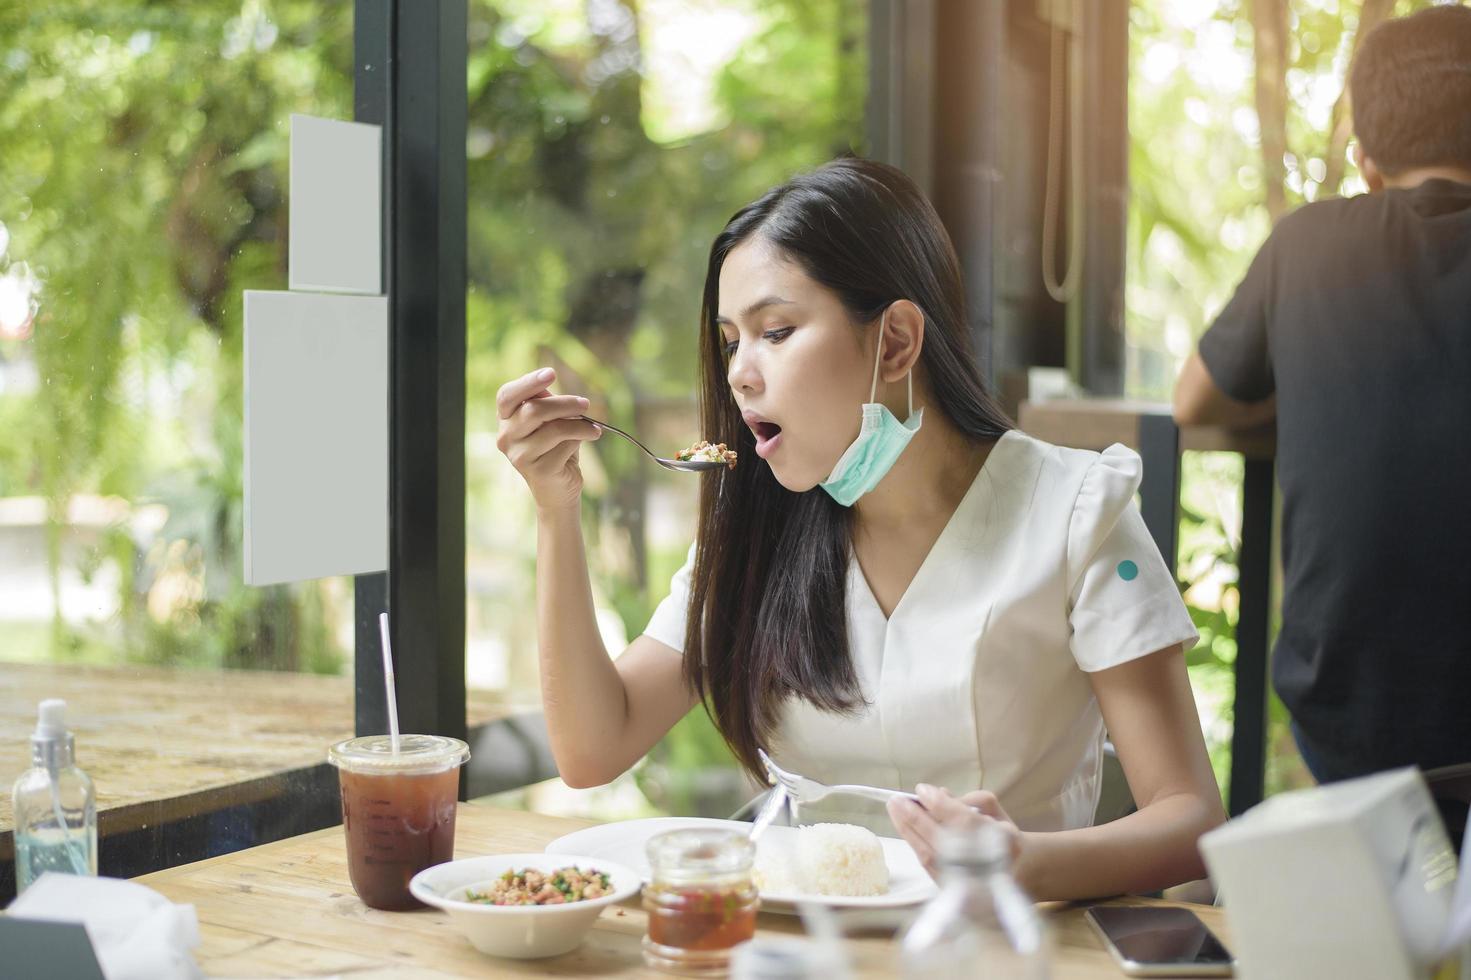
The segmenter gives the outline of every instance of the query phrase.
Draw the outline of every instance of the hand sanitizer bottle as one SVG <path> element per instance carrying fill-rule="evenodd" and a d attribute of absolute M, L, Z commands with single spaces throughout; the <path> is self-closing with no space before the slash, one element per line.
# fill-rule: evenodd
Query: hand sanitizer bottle
<path fill-rule="evenodd" d="M 37 727 L 31 738 L 32 767 L 17 779 L 13 791 L 17 893 L 23 891 L 45 871 L 97 875 L 97 833 L 95 795 L 91 779 L 74 764 L 74 738 L 65 728 L 65 701 L 54 699 L 41 702 Z"/>

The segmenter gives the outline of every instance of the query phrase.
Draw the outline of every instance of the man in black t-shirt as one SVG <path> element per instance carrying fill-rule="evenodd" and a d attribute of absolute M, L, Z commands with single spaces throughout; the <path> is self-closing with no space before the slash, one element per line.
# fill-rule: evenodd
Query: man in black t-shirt
<path fill-rule="evenodd" d="M 1354 156 L 1371 194 L 1311 203 L 1280 220 L 1231 299 L 1182 371 L 1175 393 L 1175 417 L 1182 424 L 1255 425 L 1276 417 L 1282 503 L 1283 621 L 1273 657 L 1273 683 L 1289 710 L 1304 761 L 1321 782 L 1412 763 L 1426 769 L 1471 762 L 1471 7 L 1436 7 L 1380 26 L 1364 39 L 1352 68 L 1350 88 L 1357 140 Z"/>

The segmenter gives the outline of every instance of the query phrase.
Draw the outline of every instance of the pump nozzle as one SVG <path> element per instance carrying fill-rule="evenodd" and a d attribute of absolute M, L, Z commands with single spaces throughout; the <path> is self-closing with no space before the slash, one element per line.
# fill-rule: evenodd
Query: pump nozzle
<path fill-rule="evenodd" d="M 51 770 L 72 765 L 73 757 L 73 739 L 66 727 L 65 712 L 67 703 L 61 699 L 46 699 L 39 703 L 37 726 L 30 739 L 33 763 Z"/>
<path fill-rule="evenodd" d="M 40 702 L 39 706 L 37 727 L 33 737 L 39 739 L 52 740 L 60 738 L 66 734 L 65 716 L 66 702 L 62 699 L 48 699 Z"/>

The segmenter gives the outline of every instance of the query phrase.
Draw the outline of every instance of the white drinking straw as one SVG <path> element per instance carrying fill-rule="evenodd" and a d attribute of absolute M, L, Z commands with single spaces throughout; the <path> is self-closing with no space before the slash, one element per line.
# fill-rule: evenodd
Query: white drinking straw
<path fill-rule="evenodd" d="M 394 673 L 390 646 L 388 616 L 387 612 L 382 612 L 379 618 L 388 715 L 389 721 L 392 754 L 397 757 L 399 750 L 399 729 L 396 704 Z"/>

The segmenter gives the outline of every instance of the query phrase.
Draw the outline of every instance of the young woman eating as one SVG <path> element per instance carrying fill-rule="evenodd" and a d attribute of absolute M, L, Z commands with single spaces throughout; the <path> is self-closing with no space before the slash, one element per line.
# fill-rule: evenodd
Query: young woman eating
<path fill-rule="evenodd" d="M 553 751 L 564 780 L 577 787 L 606 783 L 630 767 L 693 706 L 704 702 L 739 761 L 759 778 L 758 746 L 782 767 L 820 780 L 916 789 L 922 802 L 879 806 L 837 797 L 802 809 L 803 823 L 829 819 L 902 834 L 932 869 L 936 823 L 998 821 L 1012 836 L 1018 878 L 1035 899 L 1062 899 L 1154 890 L 1204 876 L 1196 839 L 1224 819 L 1183 660 L 1196 635 L 1176 587 L 1134 505 L 1140 459 L 1119 446 L 1100 454 L 1050 446 L 1015 430 L 985 389 L 972 347 L 956 255 L 935 211 L 903 172 L 872 161 L 845 157 L 775 188 L 733 216 L 711 249 L 700 322 L 702 438 L 736 449 L 737 464 L 702 475 L 699 522 L 690 555 L 644 632 L 614 661 L 599 638 L 580 528 L 579 445 L 601 434 L 580 416 L 587 399 L 549 392 L 555 375 L 547 368 L 508 383 L 498 392 L 499 446 L 530 485 L 538 515 L 537 597 L 541 685 Z M 1123 819 L 1093 827 L 1106 728 L 1139 809 Z"/>

